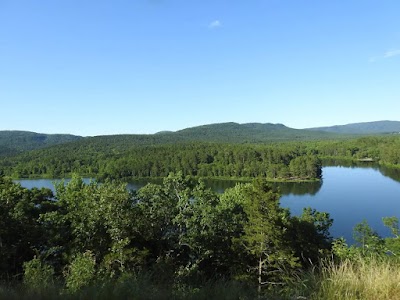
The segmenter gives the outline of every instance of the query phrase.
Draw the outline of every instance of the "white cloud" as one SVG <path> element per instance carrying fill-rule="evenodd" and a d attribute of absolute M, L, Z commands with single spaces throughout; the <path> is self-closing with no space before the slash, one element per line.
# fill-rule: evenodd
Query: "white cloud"
<path fill-rule="evenodd" d="M 384 58 L 388 58 L 400 55 L 400 49 L 395 49 L 397 50 L 391 50 L 387 51 L 384 55 Z"/>
<path fill-rule="evenodd" d="M 400 56 L 400 49 L 393 49 L 386 51 L 383 55 L 379 56 L 376 56 L 370 57 L 368 61 L 371 63 L 373 63 L 383 59 L 391 58 L 396 56 Z"/>
<path fill-rule="evenodd" d="M 222 26 L 222 24 L 219 20 L 215 20 L 211 22 L 210 22 L 208 26 L 211 30 L 212 29 L 217 28 Z"/>

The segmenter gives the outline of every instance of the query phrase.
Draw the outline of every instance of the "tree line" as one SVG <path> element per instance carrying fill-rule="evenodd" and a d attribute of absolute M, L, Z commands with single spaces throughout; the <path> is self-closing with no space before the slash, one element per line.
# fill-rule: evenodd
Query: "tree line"
<path fill-rule="evenodd" d="M 17 178 L 32 177 L 39 177 L 62 178 L 74 173 L 103 179 L 107 178 L 116 179 L 147 177 L 165 177 L 171 172 L 181 172 L 185 175 L 204 177 L 254 178 L 259 176 L 271 179 L 319 179 L 321 172 L 321 164 L 317 156 L 310 153 L 305 147 L 282 144 L 270 145 L 213 144 L 192 143 L 186 144 L 142 146 L 135 146 L 119 149 L 107 147 L 93 149 L 89 147 L 77 148 L 72 148 L 68 145 L 55 147 L 37 151 L 28 152 L 19 156 L 5 158 L 0 161 L 0 168 L 4 174 Z"/>
<path fill-rule="evenodd" d="M 107 178 L 114 179 L 122 179 L 148 177 L 165 177 L 171 172 L 181 171 L 184 175 L 218 178 L 248 178 L 263 177 L 273 180 L 308 180 L 319 179 L 321 175 L 321 162 L 352 161 L 367 159 L 388 167 L 400 167 L 400 138 L 396 136 L 376 136 L 353 139 L 295 142 L 286 142 L 267 144 L 233 144 L 196 142 L 190 143 L 161 143 L 151 144 L 138 142 L 130 143 L 128 138 L 121 137 L 87 139 L 77 142 L 26 152 L 19 155 L 0 158 L 0 173 L 15 178 L 43 177 L 52 178 L 59 178 L 70 177 L 72 173 L 93 177 L 103 180 Z"/>

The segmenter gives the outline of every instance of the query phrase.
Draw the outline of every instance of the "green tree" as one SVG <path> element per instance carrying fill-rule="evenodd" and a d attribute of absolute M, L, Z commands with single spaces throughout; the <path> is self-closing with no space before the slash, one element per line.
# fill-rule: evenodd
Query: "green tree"
<path fill-rule="evenodd" d="M 317 264 L 320 259 L 325 255 L 328 255 L 331 248 L 332 239 L 330 235 L 329 230 L 333 222 L 328 213 L 323 212 L 319 212 L 314 209 L 308 208 L 304 208 L 301 216 L 296 216 L 292 217 L 290 231 L 290 241 L 292 242 L 292 246 L 295 250 L 296 257 L 300 257 L 304 266 L 309 266 L 310 264 Z"/>
<path fill-rule="evenodd" d="M 250 184 L 242 185 L 242 191 L 245 201 L 244 209 L 247 217 L 247 221 L 244 225 L 244 234 L 240 239 L 251 256 L 250 269 L 257 280 L 259 293 L 261 293 L 262 286 L 272 287 L 276 285 L 285 285 L 290 276 L 295 269 L 299 267 L 298 258 L 296 258 L 287 238 L 288 229 L 290 226 L 290 217 L 289 212 L 279 206 L 279 199 L 280 195 L 276 192 L 264 181 L 260 179 Z"/>
<path fill-rule="evenodd" d="M 227 190 L 220 196 L 210 190 L 205 188 L 204 184 L 200 183 L 195 188 L 193 193 L 192 210 L 190 217 L 186 219 L 186 233 L 182 241 L 190 247 L 190 257 L 188 269 L 192 275 L 194 274 L 203 278 L 224 278 L 239 275 L 245 271 L 241 268 L 243 259 L 243 247 L 238 247 L 235 242 L 243 233 L 243 225 L 246 219 L 243 207 L 243 199 L 238 192 L 240 191 L 239 186 Z"/>
<path fill-rule="evenodd" d="M 397 217 L 393 216 L 394 217 L 386 217 L 382 218 L 384 225 L 390 229 L 392 234 L 393 234 L 393 237 L 391 237 L 385 238 L 385 244 L 387 251 L 391 252 L 391 253 L 396 255 L 400 255 L 400 247 L 399 226 L 399 222 Z"/>
<path fill-rule="evenodd" d="M 393 216 L 394 217 L 384 217 L 382 218 L 384 225 L 390 229 L 392 234 L 393 234 L 395 238 L 399 238 L 399 221 L 397 217 Z"/>
<path fill-rule="evenodd" d="M 35 257 L 33 260 L 28 261 L 23 264 L 24 273 L 23 282 L 27 288 L 36 292 L 40 292 L 53 287 L 54 282 L 53 278 L 54 274 L 54 268 L 44 263 L 39 259 Z"/>
<path fill-rule="evenodd" d="M 95 266 L 96 268 L 96 263 L 95 259 L 93 255 L 89 250 L 81 254 L 78 254 L 68 267 L 68 268 L 65 274 L 66 286 L 68 290 L 72 293 L 76 292 L 83 288 L 88 286 L 95 281 L 95 277 L 96 271 Z"/>
<path fill-rule="evenodd" d="M 52 210 L 53 205 L 51 199 L 52 195 L 51 191 L 44 189 L 39 190 L 37 189 L 28 190 L 15 183 L 9 178 L 0 176 L 0 277 L 13 274 L 18 274 L 22 273 L 22 265 L 24 261 L 31 260 L 35 254 L 37 250 L 43 250 L 46 246 L 47 239 L 42 227 L 38 220 L 39 214 Z"/>
<path fill-rule="evenodd" d="M 43 215 L 41 219 L 51 236 L 53 248 L 62 250 L 61 265 L 70 262 L 71 258 L 80 253 L 90 250 L 96 257 L 100 261 L 111 252 L 115 258 L 113 266 L 120 271 L 124 270 L 127 257 L 124 253 L 130 246 L 133 227 L 132 222 L 134 215 L 132 197 L 124 184 L 107 181 L 102 184 L 93 181 L 86 185 L 79 176 L 75 175 L 68 184 L 60 183 L 56 185 L 57 210 Z"/>
<path fill-rule="evenodd" d="M 353 230 L 353 238 L 359 245 L 363 254 L 378 254 L 383 252 L 384 248 L 384 242 L 382 238 L 378 234 L 378 233 L 371 228 L 366 220 L 364 220 L 355 226 Z"/>

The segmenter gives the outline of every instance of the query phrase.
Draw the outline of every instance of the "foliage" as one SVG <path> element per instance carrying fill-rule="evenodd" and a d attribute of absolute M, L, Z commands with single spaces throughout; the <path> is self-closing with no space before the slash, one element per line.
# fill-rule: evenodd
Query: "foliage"
<path fill-rule="evenodd" d="M 23 284 L 29 289 L 36 291 L 41 291 L 53 286 L 54 284 L 53 278 L 54 274 L 54 270 L 51 266 L 47 265 L 37 258 L 33 258 L 33 259 L 23 264 L 24 272 Z"/>
<path fill-rule="evenodd" d="M 75 173 L 100 179 L 122 179 L 148 177 L 166 177 L 171 172 L 181 171 L 184 175 L 200 177 L 244 178 L 265 177 L 271 180 L 308 180 L 319 179 L 321 175 L 321 161 L 325 164 L 353 164 L 360 160 L 372 160 L 383 165 L 392 167 L 400 165 L 400 137 L 395 135 L 315 141 L 260 143 L 223 143 L 221 139 L 212 143 L 202 141 L 177 139 L 162 134 L 146 136 L 131 136 L 127 135 L 87 138 L 74 142 L 46 148 L 0 159 L 0 172 L 16 178 L 35 177 L 62 178 Z M 387 175 L 392 177 L 397 176 L 392 169 L 386 168 Z"/>
<path fill-rule="evenodd" d="M 190 143 L 182 144 L 143 145 L 129 144 L 129 139 L 123 143 L 109 144 L 104 141 L 83 141 L 82 145 L 70 144 L 25 153 L 19 156 L 0 159 L 0 169 L 3 169 L 5 174 L 19 178 L 37 176 L 55 178 L 70 176 L 73 172 L 102 179 L 122 179 L 148 177 L 165 177 L 172 172 L 181 172 L 186 175 L 202 177 L 245 178 L 264 177 L 274 180 L 315 180 L 320 178 L 321 172 L 321 162 L 314 154 L 310 154 L 306 148 L 291 144 L 263 145 Z"/>
<path fill-rule="evenodd" d="M 22 274 L 22 263 L 29 260 L 36 254 L 35 249 L 40 250 L 46 245 L 46 233 L 39 221 L 39 215 L 52 210 L 53 206 L 51 199 L 53 195 L 51 191 L 47 189 L 34 189 L 30 190 L 23 188 L 18 184 L 13 183 L 11 179 L 0 176 L 0 279 L 8 276 L 12 274 Z"/>
<path fill-rule="evenodd" d="M 280 194 L 261 177 L 249 184 L 239 184 L 219 195 L 206 188 L 203 182 L 180 173 L 167 176 L 161 184 L 149 184 L 135 193 L 128 191 L 125 184 L 113 181 L 83 183 L 82 179 L 75 175 L 70 182 L 57 184 L 54 197 L 48 190 L 25 189 L 8 178 L 0 177 L 0 211 L 1 265 L 2 279 L 6 280 L 24 271 L 23 288 L 18 292 L 0 286 L 0 294 L 12 298 L 25 297 L 52 298 L 56 294 L 66 298 L 128 298 L 132 295 L 162 299 L 163 295 L 177 299 L 218 298 L 228 294 L 235 298 L 252 299 L 260 297 L 281 299 L 306 296 L 312 299 L 337 289 L 340 296 L 361 294 L 366 282 L 357 283 L 348 291 L 339 289 L 351 286 L 348 282 L 341 286 L 335 285 L 344 280 L 334 276 L 342 269 L 355 278 L 369 274 L 368 267 L 380 272 L 377 262 L 381 261 L 383 266 L 389 266 L 380 275 L 396 277 L 392 270 L 398 270 L 398 221 L 397 217 L 383 218 L 384 223 L 392 230 L 393 237 L 382 239 L 364 222 L 356 226 L 355 231 L 359 245 L 347 246 L 344 240 L 333 241 L 332 252 L 329 231 L 332 221 L 328 214 L 308 208 L 299 216 L 293 216 L 279 205 Z M 379 289 L 389 295 L 396 290 L 390 281 L 388 290 Z M 328 264 L 320 264 L 333 254 L 335 259 Z M 37 257 L 45 257 L 45 262 Z"/>
<path fill-rule="evenodd" d="M 82 254 L 78 254 L 68 267 L 67 271 L 65 275 L 66 286 L 69 292 L 73 293 L 83 288 L 89 286 L 93 282 L 95 278 L 95 274 L 96 270 L 95 269 L 96 263 L 95 259 L 93 255 L 90 251 L 87 251 Z"/>
<path fill-rule="evenodd" d="M 290 230 L 288 234 L 288 240 L 291 241 L 296 257 L 299 257 L 303 267 L 316 265 L 322 257 L 329 256 L 332 245 L 332 239 L 330 235 L 329 230 L 333 223 L 333 219 L 331 219 L 329 214 L 325 212 L 319 212 L 314 209 L 304 207 L 302 215 L 293 217 L 292 220 Z"/>
<path fill-rule="evenodd" d="M 245 204 L 244 209 L 247 217 L 247 221 L 244 225 L 244 234 L 240 239 L 251 257 L 249 269 L 254 271 L 253 275 L 257 280 L 259 292 L 262 286 L 284 285 L 286 280 L 298 266 L 298 257 L 294 257 L 294 251 L 291 249 L 287 233 L 290 226 L 290 216 L 288 211 L 279 207 L 279 195 L 275 192 L 263 181 L 259 180 L 251 185 L 245 185 L 242 190 L 245 200 Z"/>
<path fill-rule="evenodd" d="M 3 243 L 8 242 L 0 249 L 14 249 L 14 245 L 9 245 L 10 239 L 15 233 L 10 230 L 18 229 L 19 239 L 29 244 L 29 251 L 19 263 L 31 260 L 26 266 L 26 279 L 50 276 L 47 267 L 33 256 L 39 252 L 53 268 L 55 276 L 65 275 L 65 284 L 68 291 L 73 294 L 101 280 L 118 280 L 128 274 L 140 274 L 144 272 L 153 272 L 152 279 L 160 283 L 183 286 L 200 285 L 210 280 L 239 280 L 250 285 L 258 285 L 252 267 L 257 266 L 259 257 L 264 261 L 262 277 L 269 281 L 287 280 L 299 266 L 297 262 L 303 245 L 291 243 L 289 238 L 294 228 L 304 225 L 279 206 L 279 195 L 267 185 L 265 179 L 260 179 L 251 184 L 238 185 L 222 194 L 217 194 L 206 188 L 203 183 L 181 173 L 166 176 L 162 184 L 149 184 L 136 192 L 128 192 L 125 184 L 109 181 L 100 184 L 94 181 L 85 185 L 79 176 L 75 176 L 67 183 L 61 182 L 57 184 L 54 199 L 42 191 L 24 189 L 10 180 L 2 177 L 2 221 L 16 222 L 17 227 L 1 227 Z M 321 230 L 317 212 L 312 212 L 307 224 L 315 229 L 308 229 L 310 240 Z M 4 260 L 4 270 L 11 275 L 19 271 Z M 25 224 L 37 230 L 37 239 L 25 234 L 32 233 Z M 261 251 L 257 250 L 259 242 L 263 244 Z"/>
<path fill-rule="evenodd" d="M 353 236 L 354 240 L 358 243 L 361 248 L 363 254 L 384 252 L 384 242 L 380 236 L 369 226 L 366 220 L 363 221 L 355 226 Z"/>

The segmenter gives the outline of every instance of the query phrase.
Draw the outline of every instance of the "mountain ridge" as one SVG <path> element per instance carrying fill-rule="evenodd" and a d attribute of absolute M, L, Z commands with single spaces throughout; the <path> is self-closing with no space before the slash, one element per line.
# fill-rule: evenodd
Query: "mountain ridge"
<path fill-rule="evenodd" d="M 400 121 L 390 121 L 386 120 L 379 121 L 367 122 L 301 129 L 290 128 L 283 124 L 279 123 L 256 123 L 258 122 L 244 123 L 229 122 L 208 124 L 186 128 L 175 131 L 162 131 L 152 134 L 125 134 L 103 135 L 89 137 L 85 137 L 69 134 L 48 134 L 17 130 L 10 130 L 0 131 L 0 156 L 5 156 L 12 155 L 27 151 L 63 144 L 67 144 L 75 142 L 84 141 L 84 144 L 103 144 L 103 143 L 119 145 L 131 144 L 136 145 L 152 145 L 168 143 L 197 142 L 247 143 L 260 143 L 284 141 L 294 141 L 324 139 L 331 139 L 372 134 L 400 133 Z"/>
<path fill-rule="evenodd" d="M 29 131 L 13 130 L 5 130 L 0 132 L 0 156 L 11 155 L 17 154 L 22 152 L 27 151 L 43 148 L 54 145 L 72 142 L 83 138 L 84 137 L 67 134 L 46 134 L 33 132 Z"/>
<path fill-rule="evenodd" d="M 329 132 L 333 133 L 356 134 L 375 134 L 396 133 L 400 133 L 400 121 L 383 120 L 381 121 L 362 122 L 356 123 L 351 123 L 343 125 L 337 125 L 320 127 L 306 128 L 306 130 L 319 131 Z"/>

